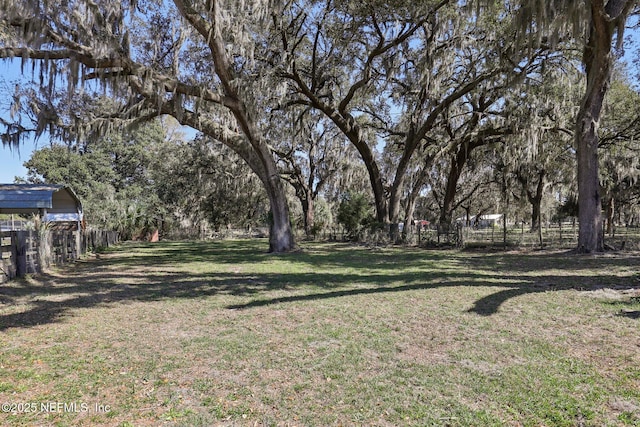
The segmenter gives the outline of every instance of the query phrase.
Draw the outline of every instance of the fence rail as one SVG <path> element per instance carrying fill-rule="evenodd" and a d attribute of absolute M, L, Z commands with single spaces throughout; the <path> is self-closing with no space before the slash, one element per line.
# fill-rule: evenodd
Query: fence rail
<path fill-rule="evenodd" d="M 475 229 L 467 227 L 462 228 L 462 240 L 464 246 L 499 246 L 503 245 L 527 248 L 550 248 L 567 249 L 576 247 L 578 239 L 578 225 L 570 223 L 564 224 L 548 224 L 538 230 L 532 231 L 525 227 L 507 227 L 506 235 L 502 227 L 497 227 L 481 229 Z M 629 227 L 618 227 L 611 233 L 604 234 L 604 242 L 608 249 L 630 249 L 635 250 L 640 249 L 640 229 Z"/>
<path fill-rule="evenodd" d="M 441 229 L 436 226 L 416 227 L 409 227 L 402 232 L 403 242 L 407 244 L 428 247 L 504 247 L 505 243 L 507 247 L 515 247 L 535 249 L 539 248 L 570 249 L 576 247 L 578 239 L 578 223 L 551 223 L 543 225 L 541 230 L 531 231 L 527 226 L 508 226 L 506 231 L 500 226 L 476 228 L 457 225 L 445 230 Z M 604 235 L 604 242 L 607 249 L 615 249 L 640 250 L 640 228 L 634 227 L 617 227 L 613 232 Z M 344 228 L 332 228 L 324 230 L 318 237 L 325 240 L 334 241 L 348 241 L 348 234 Z M 382 236 L 388 238 L 388 233 Z"/>
<path fill-rule="evenodd" d="M 119 241 L 118 233 L 111 231 L 88 230 L 80 232 L 76 231 L 56 231 L 48 230 L 41 232 L 31 230 L 29 231 L 8 231 L 0 232 L 0 283 L 29 274 L 38 273 L 53 265 L 57 265 L 76 260 L 88 251 L 103 247 L 110 247 Z"/>

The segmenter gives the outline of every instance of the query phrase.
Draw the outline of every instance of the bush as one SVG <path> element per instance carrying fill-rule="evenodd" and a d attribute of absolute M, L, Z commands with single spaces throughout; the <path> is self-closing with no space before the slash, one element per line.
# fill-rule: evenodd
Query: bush
<path fill-rule="evenodd" d="M 371 206 L 365 195 L 360 193 L 345 193 L 342 197 L 338 210 L 337 221 L 344 226 L 350 240 L 356 240 L 360 239 L 362 233 L 373 220 L 371 213 Z"/>

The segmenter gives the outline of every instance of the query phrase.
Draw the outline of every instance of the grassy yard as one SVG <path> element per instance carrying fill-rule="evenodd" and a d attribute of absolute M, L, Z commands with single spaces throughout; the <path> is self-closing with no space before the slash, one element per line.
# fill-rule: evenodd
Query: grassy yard
<path fill-rule="evenodd" d="M 284 255 L 265 254 L 265 241 L 227 241 L 206 243 L 125 244 L 96 258 L 55 270 L 46 275 L 0 286 L 0 425 L 74 425 L 153 426 L 270 425 L 571 426 L 640 425 L 640 253 L 578 256 L 560 252 L 471 252 L 355 247 L 342 244 L 305 244 L 300 252 Z"/>

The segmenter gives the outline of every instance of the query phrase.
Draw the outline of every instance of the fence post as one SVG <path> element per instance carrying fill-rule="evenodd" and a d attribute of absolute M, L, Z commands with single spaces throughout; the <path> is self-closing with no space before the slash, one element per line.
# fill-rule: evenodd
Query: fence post
<path fill-rule="evenodd" d="M 40 258 L 40 242 L 41 240 L 39 236 L 38 231 L 29 231 L 26 251 L 27 271 L 29 273 L 35 274 L 41 271 Z"/>
<path fill-rule="evenodd" d="M 12 232 L 16 234 L 15 235 L 14 245 L 15 251 L 16 275 L 18 277 L 24 277 L 27 273 L 26 246 L 26 232 Z"/>
<path fill-rule="evenodd" d="M 17 252 L 17 231 L 11 231 L 10 234 L 10 250 L 11 254 L 10 265 L 11 263 L 9 274 L 9 278 L 11 279 L 17 276 L 17 262 L 18 264 L 17 257 L 18 257 Z"/>
<path fill-rule="evenodd" d="M 69 256 L 69 250 L 68 243 L 69 245 L 68 239 L 68 235 L 65 231 L 64 233 L 63 231 L 62 236 L 63 260 L 61 261 L 65 264 L 68 260 Z"/>
<path fill-rule="evenodd" d="M 48 245 L 48 238 L 49 232 L 45 229 L 41 229 L 36 232 L 35 236 L 36 240 L 36 254 L 35 252 L 36 257 L 35 268 L 36 272 L 42 272 L 48 265 L 48 256 L 47 256 L 51 249 L 50 245 Z"/>
<path fill-rule="evenodd" d="M 563 236 L 562 225 L 562 221 L 561 219 L 558 221 L 559 225 L 559 239 L 560 241 L 559 246 L 562 247 L 563 243 Z"/>
<path fill-rule="evenodd" d="M 74 239 L 74 257 L 76 260 L 81 258 L 83 254 L 82 247 L 82 233 L 80 229 L 71 232 Z"/>

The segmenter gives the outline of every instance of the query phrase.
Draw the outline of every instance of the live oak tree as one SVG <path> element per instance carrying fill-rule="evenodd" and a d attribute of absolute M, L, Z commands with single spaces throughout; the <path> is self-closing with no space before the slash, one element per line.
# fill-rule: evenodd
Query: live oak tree
<path fill-rule="evenodd" d="M 465 143 L 459 145 L 455 144 L 453 152 L 446 151 L 438 158 L 434 160 L 428 179 L 430 189 L 429 198 L 433 200 L 434 211 L 432 214 L 442 231 L 449 229 L 453 221 L 454 213 L 463 213 L 464 223 L 469 226 L 474 225 L 468 220 L 472 216 L 479 216 L 485 213 L 493 213 L 496 208 L 493 195 L 494 163 L 491 162 L 495 144 L 504 142 L 504 138 L 496 135 L 486 142 L 473 143 L 472 148 L 466 152 L 460 153 L 460 150 L 466 150 Z"/>
<path fill-rule="evenodd" d="M 271 251 L 287 251 L 294 247 L 285 190 L 275 158 L 282 145 L 270 138 L 291 138 L 284 129 L 271 135 L 267 113 L 278 108 L 311 109 L 325 117 L 356 149 L 366 170 L 374 201 L 377 221 L 389 225 L 392 236 L 401 218 L 403 200 L 406 218 L 410 218 L 412 207 L 433 172 L 434 163 L 447 157 L 449 183 L 441 190 L 441 222 L 450 223 L 452 210 L 467 196 L 458 197 L 459 180 L 474 151 L 522 125 L 508 117 L 505 100 L 542 67 L 548 66 L 547 57 L 572 40 L 580 46 L 586 77 L 585 92 L 573 129 L 576 149 L 580 219 L 579 251 L 589 252 L 602 249 L 598 166 L 598 130 L 603 101 L 610 79 L 614 40 L 620 44 L 626 17 L 638 10 L 638 0 L 475 1 L 468 4 L 491 4 L 491 15 L 450 0 L 395 1 L 298 0 L 282 3 L 234 0 L 146 0 L 119 2 L 112 0 L 14 1 L 0 0 L 0 58 L 21 58 L 25 72 L 32 71 L 42 89 L 20 99 L 31 108 L 34 127 L 5 121 L 4 142 L 15 143 L 24 132 L 53 133 L 61 139 L 83 140 L 102 134 L 115 123 L 135 125 L 161 115 L 169 115 L 233 149 L 260 179 L 269 200 L 273 221 L 270 244 Z M 113 105 L 92 105 L 93 94 L 100 91 L 114 100 Z M 66 93 L 66 102 L 51 99 L 62 87 Z"/>
<path fill-rule="evenodd" d="M 277 162 L 284 180 L 288 182 L 293 188 L 302 208 L 303 225 L 307 238 L 314 237 L 318 230 L 315 223 L 315 210 L 316 202 L 329 183 L 339 174 L 346 173 L 349 166 L 349 160 L 350 152 L 347 141 L 331 122 L 313 110 L 291 106 L 284 111 L 274 111 L 272 115 L 271 126 L 268 134 L 274 142 L 274 149 L 278 158 Z"/>
<path fill-rule="evenodd" d="M 540 64 L 539 55 L 546 49 L 540 48 L 529 58 L 514 47 L 514 36 L 496 19 L 477 17 L 450 1 L 396 2 L 392 5 L 385 2 L 370 1 L 359 4 L 330 0 L 316 2 L 295 4 L 285 15 L 275 20 L 282 49 L 287 54 L 281 65 L 281 75 L 290 81 L 288 101 L 319 110 L 336 125 L 358 151 L 367 169 L 375 202 L 376 218 L 379 223 L 390 224 L 391 237 L 396 236 L 403 198 L 416 193 L 407 191 L 407 177 L 411 175 L 415 154 L 434 141 L 431 134 L 443 131 L 438 128 L 441 119 L 452 107 L 462 112 L 463 106 L 476 91 L 487 93 L 498 92 L 521 82 L 524 76 Z M 392 157 L 393 168 L 384 168 L 380 145 L 384 150 L 384 155 Z M 462 114 L 481 115 L 468 106 Z"/>
<path fill-rule="evenodd" d="M 0 58 L 22 58 L 23 64 L 33 61 L 39 63 L 40 84 L 50 92 L 57 91 L 62 81 L 71 97 L 100 88 L 118 103 L 118 108 L 95 116 L 93 120 L 73 123 L 76 136 L 99 132 L 117 121 L 134 124 L 162 115 L 171 115 L 184 125 L 188 125 L 232 148 L 261 180 L 269 199 L 272 216 L 270 250 L 276 252 L 290 251 L 295 245 L 289 219 L 289 210 L 283 184 L 276 166 L 273 153 L 264 135 L 263 105 L 272 99 L 263 95 L 273 83 L 255 59 L 261 49 L 266 48 L 264 41 L 271 5 L 261 1 L 249 2 L 229 0 L 143 0 L 126 2 L 111 0 L 96 1 L 86 0 L 45 1 L 28 0 L 19 2 L 3 0 L 0 5 L 0 26 L 4 30 L 0 46 Z M 50 122 L 49 111 L 41 110 L 38 114 L 38 123 Z M 9 128 L 8 132 L 15 140 L 22 129 Z"/>
<path fill-rule="evenodd" d="M 559 0 L 550 2 L 542 0 L 515 2 L 519 7 L 514 8 L 515 23 L 521 30 L 520 44 L 524 48 L 533 41 L 538 42 L 544 39 L 552 43 L 571 37 L 581 45 L 582 55 L 582 63 L 586 76 L 586 87 L 575 123 L 575 143 L 577 151 L 577 171 L 579 219 L 578 252 L 588 253 L 603 250 L 602 216 L 601 212 L 602 206 L 599 177 L 598 140 L 598 131 L 604 100 L 609 88 L 615 53 L 614 44 L 618 49 L 623 46 L 625 25 L 629 16 L 639 11 L 639 0 Z M 494 13 L 493 2 L 482 0 L 479 4 L 490 4 L 489 13 Z"/>
<path fill-rule="evenodd" d="M 583 62 L 586 73 L 586 89 L 576 122 L 576 133 L 579 223 L 578 252 L 602 251 L 604 247 L 602 230 L 598 148 L 598 130 L 604 99 L 609 87 L 614 61 L 613 42 L 617 39 L 616 44 L 622 48 L 624 27 L 628 16 L 638 5 L 638 0 L 593 0 L 586 2 L 572 2 L 568 1 L 563 2 L 568 10 L 584 7 L 587 11 L 586 24 L 582 30 L 586 41 L 583 52 Z"/>
<path fill-rule="evenodd" d="M 502 140 L 504 136 L 513 132 L 510 124 L 504 122 L 504 112 L 492 108 L 500 98 L 498 90 L 479 93 L 467 99 L 463 109 L 454 109 L 446 115 L 442 125 L 446 141 L 445 157 L 448 163 L 448 167 L 440 211 L 439 225 L 443 228 L 448 229 L 452 221 L 453 211 L 466 199 L 458 197 L 458 202 L 454 203 L 459 191 L 458 188 L 459 180 L 473 152 L 480 147 Z M 472 185 L 467 184 L 468 188 L 477 189 L 482 182 L 477 182 Z M 470 197 L 471 193 L 466 196 Z"/>
<path fill-rule="evenodd" d="M 418 8 L 401 2 L 393 7 L 382 2 L 370 2 L 359 5 L 347 2 L 327 0 L 315 3 L 316 7 L 308 13 L 304 4 L 297 5 L 277 21 L 283 50 L 288 53 L 287 60 L 283 65 L 281 74 L 291 81 L 290 101 L 311 107 L 325 114 L 357 149 L 367 170 L 375 202 L 376 218 L 379 223 L 397 222 L 394 213 L 389 213 L 390 206 L 399 207 L 400 181 L 392 187 L 380 164 L 378 140 L 382 135 L 389 136 L 391 83 L 395 74 L 402 66 L 415 67 L 414 59 L 406 56 L 408 51 L 416 52 L 419 48 L 411 48 L 411 43 L 422 43 L 420 39 L 436 32 L 434 20 L 437 12 L 449 2 L 426 2 Z M 410 143 L 417 147 L 421 136 L 415 136 Z M 426 32 L 424 36 L 418 34 L 422 31 Z M 411 155 L 416 147 L 411 147 Z"/>
<path fill-rule="evenodd" d="M 229 228 L 241 228 L 250 229 L 256 225 L 264 223 L 268 216 L 269 208 L 264 190 L 258 178 L 252 173 L 247 165 L 232 150 L 221 143 L 203 135 L 199 135 L 192 140 L 179 142 L 170 149 L 156 166 L 156 178 L 155 189 L 182 227 L 201 238 L 205 238 L 210 231 L 223 232 Z"/>
<path fill-rule="evenodd" d="M 610 92 L 604 105 L 601 125 L 599 129 L 600 171 L 600 179 L 605 217 L 605 232 L 611 235 L 615 232 L 614 224 L 616 220 L 621 223 L 632 223 L 634 211 L 637 215 L 640 198 L 640 160 L 638 156 L 640 149 L 640 94 L 624 76 L 622 66 L 614 74 L 611 84 Z"/>
<path fill-rule="evenodd" d="M 545 65 L 544 69 L 531 79 L 526 91 L 520 94 L 514 95 L 520 98 L 519 105 L 513 105 L 511 116 L 518 122 L 518 132 L 509 137 L 509 144 L 505 154 L 517 181 L 521 187 L 521 191 L 513 190 L 515 199 L 519 197 L 530 206 L 529 220 L 531 231 L 539 230 L 541 224 L 543 198 L 550 188 L 564 185 L 566 181 L 575 179 L 575 150 L 573 146 L 575 117 L 579 107 L 580 93 L 583 89 L 578 73 L 567 59 L 552 66 Z"/>
<path fill-rule="evenodd" d="M 486 185 L 486 180 L 481 178 L 460 186 L 459 182 L 467 163 L 475 150 L 498 142 L 511 143 L 513 136 L 525 133 L 525 129 L 540 124 L 531 121 L 533 107 L 531 97 L 532 88 L 541 85 L 542 77 L 567 66 L 567 60 L 560 49 L 552 49 L 550 44 L 542 40 L 532 41 L 525 52 L 519 48 L 516 32 L 507 19 L 496 16 L 508 15 L 510 5 L 505 5 L 504 9 L 496 9 L 494 14 L 479 14 L 475 22 L 483 31 L 475 30 L 471 33 L 479 39 L 477 44 L 455 53 L 461 57 L 466 50 L 471 63 L 492 64 L 497 73 L 490 79 L 483 80 L 471 91 L 452 104 L 444 111 L 438 124 L 439 136 L 434 136 L 443 140 L 443 160 L 449 164 L 439 204 L 440 208 L 439 225 L 446 229 L 451 224 L 454 211 L 472 197 L 474 192 Z M 466 194 L 461 197 L 457 194 L 463 186 Z M 472 67 L 468 67 L 467 73 L 478 72 Z M 517 110 L 525 110 L 526 114 L 517 114 Z M 513 158 L 517 160 L 518 154 L 514 153 Z"/>

